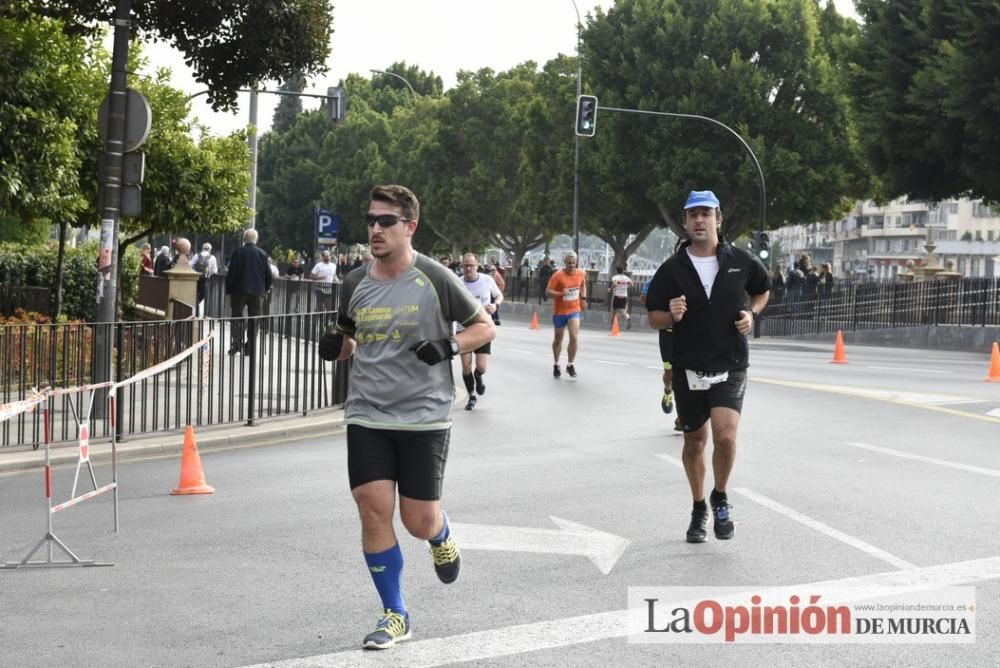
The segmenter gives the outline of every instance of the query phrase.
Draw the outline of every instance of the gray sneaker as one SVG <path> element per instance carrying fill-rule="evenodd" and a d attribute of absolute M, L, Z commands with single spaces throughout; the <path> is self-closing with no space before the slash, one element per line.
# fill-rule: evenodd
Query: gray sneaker
<path fill-rule="evenodd" d="M 383 617 L 377 622 L 375 630 L 364 638 L 363 645 L 365 649 L 383 650 L 392 647 L 395 643 L 411 639 L 411 630 L 408 614 L 386 609 Z"/>

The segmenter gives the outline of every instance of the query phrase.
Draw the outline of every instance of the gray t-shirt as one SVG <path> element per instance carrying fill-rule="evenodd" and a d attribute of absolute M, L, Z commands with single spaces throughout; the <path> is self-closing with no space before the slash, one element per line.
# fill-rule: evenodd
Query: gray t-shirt
<path fill-rule="evenodd" d="M 341 288 L 341 308 L 338 314 L 336 329 L 354 338 L 357 343 L 345 407 L 345 423 L 380 429 L 413 430 L 436 430 L 450 427 L 452 406 L 455 394 L 451 364 L 444 362 L 428 367 L 409 348 L 420 340 L 450 337 L 452 320 L 464 325 L 471 323 L 483 308 L 463 285 L 460 278 L 441 264 L 416 252 L 414 264 L 393 280 L 379 280 L 370 275 L 368 266 L 359 267 L 346 275 Z"/>

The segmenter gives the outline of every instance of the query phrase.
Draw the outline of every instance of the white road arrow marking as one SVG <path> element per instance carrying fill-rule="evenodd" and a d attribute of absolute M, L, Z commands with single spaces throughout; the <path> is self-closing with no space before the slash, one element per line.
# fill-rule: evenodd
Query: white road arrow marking
<path fill-rule="evenodd" d="M 624 609 L 487 630 L 464 634 L 403 643 L 386 652 L 373 653 L 365 650 L 350 650 L 323 655 L 263 663 L 244 668 L 352 668 L 360 665 L 423 668 L 478 661 L 572 645 L 625 637 L 629 635 L 628 610 Z M 783 585 L 772 588 L 777 590 L 854 591 L 869 596 L 884 588 L 901 588 L 911 591 L 922 591 L 1000 579 L 1000 556 L 983 559 L 796 585 Z M 761 587 L 748 588 L 748 592 L 761 593 Z"/>
<path fill-rule="evenodd" d="M 451 523 L 455 538 L 461 550 L 491 550 L 495 551 L 579 555 L 588 557 L 603 574 L 608 574 L 630 543 L 628 539 L 563 519 L 549 517 L 560 529 L 546 529 L 523 527 Z"/>

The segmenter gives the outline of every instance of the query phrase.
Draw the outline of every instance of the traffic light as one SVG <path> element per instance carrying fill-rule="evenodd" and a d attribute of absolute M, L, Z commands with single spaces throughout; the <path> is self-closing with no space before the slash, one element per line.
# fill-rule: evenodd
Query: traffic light
<path fill-rule="evenodd" d="M 346 117 L 346 91 L 341 87 L 329 87 L 327 94 L 327 111 L 329 120 L 333 122 L 343 121 Z"/>
<path fill-rule="evenodd" d="M 596 131 L 596 114 L 598 106 L 598 101 L 597 97 L 590 95 L 580 95 L 578 101 L 576 119 L 576 135 L 582 136 L 593 137 Z"/>
<path fill-rule="evenodd" d="M 769 238 L 767 233 L 762 231 L 753 233 L 753 246 L 758 257 L 764 262 L 766 262 L 769 256 Z"/>

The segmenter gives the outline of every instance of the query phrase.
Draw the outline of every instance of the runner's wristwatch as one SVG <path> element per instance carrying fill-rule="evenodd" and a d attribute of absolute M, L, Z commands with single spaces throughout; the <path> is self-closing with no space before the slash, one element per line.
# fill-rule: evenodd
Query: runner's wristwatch
<path fill-rule="evenodd" d="M 456 339 L 452 337 L 449 340 L 451 348 L 452 355 L 458 355 L 460 351 L 460 347 Z"/>

